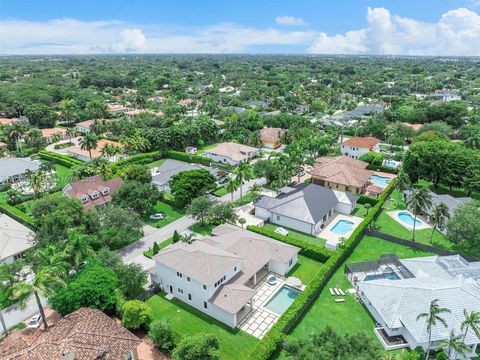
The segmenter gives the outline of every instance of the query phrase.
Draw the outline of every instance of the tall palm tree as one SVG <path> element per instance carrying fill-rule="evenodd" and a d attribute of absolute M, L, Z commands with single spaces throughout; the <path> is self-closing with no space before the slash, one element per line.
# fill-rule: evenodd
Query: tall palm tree
<path fill-rule="evenodd" d="M 261 189 L 262 189 L 261 185 L 257 184 L 254 184 L 250 189 L 251 198 L 254 203 L 258 198 L 262 197 L 261 196 Z"/>
<path fill-rule="evenodd" d="M 45 246 L 36 248 L 29 256 L 30 263 L 32 264 L 33 270 L 35 272 L 40 269 L 47 266 L 57 268 L 61 273 L 66 273 L 69 267 L 68 261 L 68 256 L 65 249 L 61 249 L 58 245 L 50 245 Z"/>
<path fill-rule="evenodd" d="M 226 185 L 225 187 L 228 192 L 230 192 L 231 196 L 231 200 L 233 203 L 233 194 L 238 188 L 239 187 L 237 181 L 236 183 L 235 179 L 230 179 Z"/>
<path fill-rule="evenodd" d="M 465 310 L 464 308 L 464 315 L 465 319 L 464 320 L 461 324 L 461 331 L 464 331 L 464 333 L 462 341 L 465 341 L 467 335 L 469 330 L 472 330 L 478 339 L 480 339 L 480 311 L 473 311 L 469 313 L 466 308 Z"/>
<path fill-rule="evenodd" d="M 90 160 L 92 160 L 92 157 L 91 150 L 96 149 L 98 144 L 98 139 L 96 135 L 90 132 L 89 132 L 81 139 L 79 143 L 82 150 L 87 150 L 89 153 Z"/>
<path fill-rule="evenodd" d="M 238 167 L 237 168 L 237 172 L 235 177 L 235 181 L 238 183 L 240 190 L 240 199 L 244 198 L 243 197 L 243 186 L 242 186 L 244 183 L 252 178 L 252 168 L 249 163 L 244 162 L 246 163 L 240 163 Z"/>
<path fill-rule="evenodd" d="M 437 228 L 441 230 L 445 228 L 446 222 L 450 216 L 449 210 L 447 206 L 443 203 L 440 203 L 440 204 L 434 207 L 431 213 L 430 218 L 433 226 L 430 239 L 430 243 L 432 243 L 433 237 L 434 232 Z"/>
<path fill-rule="evenodd" d="M 441 340 L 438 344 L 440 348 L 447 348 L 447 354 L 449 359 L 457 359 L 457 355 L 459 355 L 463 358 L 464 355 L 470 350 L 469 346 L 464 343 L 462 339 L 462 335 L 455 335 L 455 331 L 456 330 L 452 329 L 448 339 Z"/>
<path fill-rule="evenodd" d="M 10 140 L 14 147 L 17 148 L 17 144 L 20 139 L 22 136 L 26 131 L 25 127 L 22 123 L 18 122 L 17 122 L 10 124 L 7 130 L 7 136 Z"/>
<path fill-rule="evenodd" d="M 401 197 L 404 191 L 410 188 L 411 184 L 410 179 L 407 174 L 403 171 L 400 171 L 397 177 L 396 184 L 395 182 L 395 187 L 398 191 L 399 194 L 397 198 L 397 206 L 398 204 L 399 206 Z"/>
<path fill-rule="evenodd" d="M 69 239 L 66 244 L 65 251 L 69 263 L 74 269 L 78 269 L 83 262 L 88 259 L 94 256 L 95 252 L 91 246 L 91 237 L 87 235 L 77 233 L 76 231 L 71 231 L 69 234 Z"/>
<path fill-rule="evenodd" d="M 66 135 L 70 141 L 73 137 L 75 137 L 76 133 L 75 129 L 73 128 L 67 128 L 66 131 Z"/>
<path fill-rule="evenodd" d="M 57 267 L 44 267 L 35 274 L 33 282 L 28 281 L 16 283 L 13 287 L 12 291 L 11 300 L 15 300 L 19 302 L 20 307 L 24 309 L 27 305 L 28 301 L 32 294 L 34 295 L 36 300 L 39 311 L 43 320 L 44 328 L 47 329 L 48 325 L 43 306 L 41 302 L 41 296 L 47 297 L 53 294 L 53 289 L 60 287 L 64 287 L 67 286 L 60 275 L 61 273 Z"/>
<path fill-rule="evenodd" d="M 435 299 L 431 301 L 428 312 L 419 314 L 417 317 L 417 321 L 421 319 L 426 319 L 427 327 L 428 334 L 429 334 L 427 351 L 425 359 L 428 360 L 429 358 L 431 342 L 432 331 L 432 327 L 436 326 L 437 322 L 441 323 L 446 329 L 448 323 L 439 315 L 443 313 L 448 313 L 452 312 L 449 309 L 440 307 L 438 304 L 439 299 Z"/>
<path fill-rule="evenodd" d="M 421 212 L 422 210 L 430 208 L 432 205 L 432 198 L 430 194 L 427 189 L 423 188 L 416 189 L 412 189 L 406 200 L 408 206 L 412 211 L 414 215 L 414 221 L 413 228 L 412 241 L 415 242 L 415 233 L 416 227 L 417 217 Z"/>
<path fill-rule="evenodd" d="M 44 170 L 40 169 L 36 171 L 27 170 L 25 173 L 25 177 L 28 181 L 29 187 L 33 190 L 35 197 L 39 197 L 46 189 L 49 183 L 50 177 Z"/>

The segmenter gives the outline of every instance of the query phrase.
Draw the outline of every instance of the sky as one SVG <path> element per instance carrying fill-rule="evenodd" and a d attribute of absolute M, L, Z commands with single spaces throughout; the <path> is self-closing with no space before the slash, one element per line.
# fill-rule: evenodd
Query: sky
<path fill-rule="evenodd" d="M 288 53 L 311 54 L 358 54 L 480 56 L 480 0 L 240 0 L 172 0 L 0 0 L 0 54 L 95 54 L 118 53 Z"/>

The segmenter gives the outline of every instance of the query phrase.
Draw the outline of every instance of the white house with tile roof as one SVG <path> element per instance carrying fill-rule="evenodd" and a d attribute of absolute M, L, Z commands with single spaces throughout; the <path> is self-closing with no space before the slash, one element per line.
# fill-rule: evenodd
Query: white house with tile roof
<path fill-rule="evenodd" d="M 178 242 L 167 247 L 154 256 L 155 268 L 152 279 L 163 290 L 171 296 L 175 297 L 233 328 L 249 313 L 252 307 L 252 299 L 256 293 L 253 288 L 261 278 L 271 271 L 284 276 L 297 264 L 297 254 L 301 249 L 229 224 L 224 224 L 215 228 L 212 232 L 213 236 L 197 240 L 190 244 L 183 242 Z"/>
<path fill-rule="evenodd" d="M 426 350 L 428 346 L 429 334 L 425 319 L 416 319 L 420 313 L 427 313 L 431 302 L 437 298 L 439 307 L 450 309 L 450 312 L 442 313 L 441 317 L 445 320 L 447 327 L 438 322 L 432 327 L 431 348 L 437 348 L 439 341 L 448 339 L 452 329 L 463 338 L 465 332 L 461 330 L 461 324 L 464 320 L 464 310 L 480 312 L 480 262 L 469 262 L 460 256 L 433 256 L 409 259 L 397 260 L 396 266 L 379 260 L 379 266 L 376 270 L 360 273 L 350 274 L 350 278 L 356 285 L 359 296 L 372 315 L 389 337 L 402 336 L 412 350 L 418 346 Z M 477 350 L 480 340 L 473 331 L 469 330 L 466 335 L 464 341 L 471 349 L 466 358 L 478 356 Z M 364 265 L 370 266 L 373 262 L 356 264 L 348 264 L 346 268 L 360 268 Z M 387 267 L 389 275 L 385 277 Z"/>

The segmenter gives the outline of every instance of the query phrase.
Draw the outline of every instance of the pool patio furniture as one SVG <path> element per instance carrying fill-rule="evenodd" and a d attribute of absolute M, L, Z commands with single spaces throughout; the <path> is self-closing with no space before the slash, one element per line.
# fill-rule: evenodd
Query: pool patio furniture
<path fill-rule="evenodd" d="M 341 296 L 345 296 L 345 294 L 342 289 L 338 288 L 338 290 Z"/>
<path fill-rule="evenodd" d="M 343 298 L 337 298 L 336 300 L 335 298 L 335 303 L 340 303 L 345 302 L 345 299 Z"/>
<path fill-rule="evenodd" d="M 333 288 L 329 288 L 330 295 L 335 296 L 336 295 L 334 289 Z"/>
<path fill-rule="evenodd" d="M 335 294 L 338 296 L 342 295 L 341 294 L 338 288 L 334 288 Z"/>

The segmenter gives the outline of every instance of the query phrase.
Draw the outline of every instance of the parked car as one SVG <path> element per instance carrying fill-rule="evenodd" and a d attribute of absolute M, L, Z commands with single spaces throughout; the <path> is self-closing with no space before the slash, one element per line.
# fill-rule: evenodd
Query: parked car
<path fill-rule="evenodd" d="M 216 182 L 218 184 L 216 185 L 221 185 L 225 184 L 229 181 L 229 177 L 227 176 L 224 177 L 220 179 Z"/>
<path fill-rule="evenodd" d="M 34 315 L 30 320 L 27 327 L 30 328 L 38 328 L 42 322 L 43 320 L 43 319 L 40 314 L 36 314 L 38 315 Z"/>
<path fill-rule="evenodd" d="M 284 236 L 288 236 L 289 232 L 285 229 L 281 227 L 277 227 L 274 232 Z"/>
<path fill-rule="evenodd" d="M 166 214 L 162 213 L 157 213 L 150 215 L 150 219 L 153 220 L 161 220 L 166 218 Z"/>

